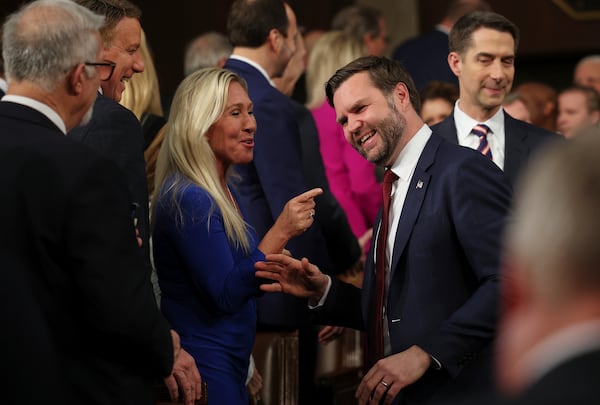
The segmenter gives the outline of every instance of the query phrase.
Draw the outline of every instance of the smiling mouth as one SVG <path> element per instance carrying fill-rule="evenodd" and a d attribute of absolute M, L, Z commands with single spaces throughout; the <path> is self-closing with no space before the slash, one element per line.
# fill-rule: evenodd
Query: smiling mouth
<path fill-rule="evenodd" d="M 361 138 L 359 140 L 359 145 L 361 145 L 361 146 L 367 141 L 374 136 L 376 131 L 374 130 L 372 130 L 372 131 L 368 133 Z"/>

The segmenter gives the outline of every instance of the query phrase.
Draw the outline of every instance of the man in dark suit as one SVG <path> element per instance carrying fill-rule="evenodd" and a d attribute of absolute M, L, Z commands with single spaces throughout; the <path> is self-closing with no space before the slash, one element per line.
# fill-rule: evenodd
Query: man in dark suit
<path fill-rule="evenodd" d="M 491 12 L 474 12 L 459 19 L 450 32 L 450 53 L 447 58 L 450 67 L 459 80 L 459 99 L 456 103 L 453 113 L 433 129 L 449 141 L 479 150 L 486 149 L 488 157 L 503 169 L 511 184 L 514 184 L 520 172 L 533 152 L 548 140 L 559 138 L 556 134 L 512 118 L 502 110 L 502 102 L 511 89 L 515 72 L 514 63 L 519 37 L 519 30 L 513 23 L 501 15 Z M 483 125 L 489 131 L 485 136 L 473 129 Z"/>
<path fill-rule="evenodd" d="M 597 209 L 600 204 L 600 162 L 597 156 L 600 145 L 600 128 L 590 128 L 579 134 L 572 141 L 550 148 L 533 161 L 523 177 L 516 194 L 514 216 L 507 234 L 505 262 L 506 276 L 503 286 L 511 300 L 504 305 L 498 341 L 498 368 L 499 386 L 505 394 L 510 404 L 596 404 L 600 395 L 598 380 L 600 373 L 600 257 L 598 247 L 600 236 L 600 216 Z"/>
<path fill-rule="evenodd" d="M 2 265 L 3 331 L 2 336 L 2 402 L 30 404 L 49 403 L 74 404 L 150 404 L 154 402 L 151 388 L 154 380 L 178 373 L 186 387 L 195 390 L 200 382 L 194 362 L 187 363 L 176 333 L 172 331 L 156 307 L 148 275 L 145 271 L 129 214 L 128 194 L 117 166 L 88 147 L 65 136 L 70 129 L 89 120 L 100 81 L 110 73 L 110 67 L 100 60 L 100 28 L 103 18 L 70 1 L 46 0 L 31 3 L 9 17 L 3 28 L 3 50 L 9 87 L 0 104 L 0 185 L 3 190 L 0 196 L 0 261 Z M 190 404 L 196 395 L 191 390 L 187 395 Z"/>
<path fill-rule="evenodd" d="M 101 82 L 101 95 L 98 96 L 94 106 L 94 114 L 89 124 L 77 128 L 70 132 L 70 136 L 98 150 L 115 162 L 124 173 L 130 196 L 132 214 L 136 219 L 136 224 L 142 243 L 141 248 L 149 275 L 151 271 L 149 244 L 149 226 L 148 195 L 144 156 L 144 140 L 140 124 L 133 113 L 119 104 L 126 81 L 135 74 L 144 71 L 144 62 L 139 50 L 141 40 L 140 9 L 127 0 L 76 0 L 77 3 L 105 17 L 106 21 L 100 31 L 103 39 L 103 45 L 101 59 L 115 64 L 113 72 L 108 79 Z"/>
<path fill-rule="evenodd" d="M 388 236 L 382 237 L 378 220 L 376 237 L 367 260 L 362 290 L 325 276 L 305 259 L 301 261 L 281 255 L 269 255 L 266 262 L 257 264 L 257 276 L 280 281 L 262 286 L 264 291 L 281 291 L 312 298 L 318 320 L 366 330 L 369 334 L 368 347 L 369 369 L 358 388 L 357 395 L 361 404 L 386 398 L 386 403 L 404 404 L 419 403 L 454 403 L 478 390 L 491 389 L 491 345 L 495 334 L 497 317 L 500 246 L 499 240 L 511 198 L 510 189 L 500 169 L 480 154 L 447 142 L 431 131 L 418 116 L 418 94 L 410 77 L 400 64 L 385 58 L 366 57 L 358 59 L 338 71 L 328 82 L 326 92 L 348 141 L 367 159 L 387 168 L 385 179 L 393 176 Z M 384 297 L 382 309 L 374 302 L 377 295 Z M 375 326 L 383 317 L 384 323 L 375 331 Z"/>
<path fill-rule="evenodd" d="M 298 34 L 295 16 L 291 8 L 280 0 L 260 0 L 256 1 L 238 0 L 232 6 L 228 19 L 228 32 L 235 51 L 223 67 L 237 73 L 247 81 L 257 123 L 254 162 L 236 168 L 242 179 L 238 186 L 241 203 L 248 214 L 248 220 L 260 238 L 268 231 L 289 199 L 307 190 L 307 185 L 303 171 L 300 138 L 294 107 L 290 99 L 270 84 L 270 78 L 281 76 L 296 48 L 295 41 Z M 272 295 L 261 298 L 258 305 L 259 324 L 280 327 L 294 328 L 308 319 L 305 303 L 292 297 Z M 302 235 L 291 240 L 286 248 L 294 254 L 308 257 L 328 268 L 329 261 L 320 229 L 316 223 Z M 261 32 L 249 32 L 248 19 L 261 26 Z"/>
<path fill-rule="evenodd" d="M 435 29 L 422 35 L 403 42 L 394 49 L 393 58 L 403 64 L 411 75 L 419 92 L 432 81 L 439 81 L 458 84 L 457 80 L 453 73 L 448 66 L 447 59 L 449 50 L 448 45 L 448 35 L 453 26 L 460 17 L 475 11 L 490 10 L 489 6 L 485 1 L 475 0 L 452 0 L 444 16 Z"/>
<path fill-rule="evenodd" d="M 253 162 L 235 167 L 241 178 L 238 188 L 241 204 L 248 215 L 248 221 L 260 238 L 269 230 L 289 199 L 307 190 L 308 184 L 303 168 L 302 149 L 295 108 L 288 97 L 275 88 L 271 79 L 282 76 L 289 61 L 296 51 L 298 31 L 294 12 L 289 5 L 280 0 L 237 0 L 232 5 L 228 15 L 227 28 L 229 38 L 234 47 L 232 54 L 223 67 L 233 71 L 247 80 L 249 97 L 252 101 L 257 124 Z M 311 403 L 310 394 L 314 378 L 314 364 L 317 344 L 305 300 L 283 294 L 274 294 L 261 297 L 257 304 L 258 317 L 257 342 L 288 338 L 298 330 L 300 403 Z M 290 241 L 286 247 L 293 254 L 307 257 L 323 266 L 324 271 L 330 273 L 332 267 L 319 223 L 315 222 L 306 232 Z M 254 353 L 258 369 L 264 369 L 260 353 Z M 266 390 L 275 376 L 264 373 Z M 294 376 L 298 369 L 294 364 L 295 354 L 285 362 L 292 365 Z M 282 388 L 282 395 L 296 395 Z"/>

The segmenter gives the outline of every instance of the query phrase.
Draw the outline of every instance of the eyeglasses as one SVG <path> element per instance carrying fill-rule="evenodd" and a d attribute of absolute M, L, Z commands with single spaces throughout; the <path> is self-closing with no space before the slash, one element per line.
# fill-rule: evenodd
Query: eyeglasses
<path fill-rule="evenodd" d="M 112 62 L 84 62 L 84 65 L 89 66 L 93 66 L 97 68 L 99 76 L 101 81 L 106 81 L 110 79 L 115 69 L 116 63 Z"/>

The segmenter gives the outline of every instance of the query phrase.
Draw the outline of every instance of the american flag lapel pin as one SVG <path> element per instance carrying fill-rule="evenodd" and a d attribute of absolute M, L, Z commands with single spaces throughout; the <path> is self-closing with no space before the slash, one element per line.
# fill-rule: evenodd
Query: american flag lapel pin
<path fill-rule="evenodd" d="M 422 180 L 418 180 L 416 187 L 418 189 L 422 189 L 423 185 L 423 181 Z"/>

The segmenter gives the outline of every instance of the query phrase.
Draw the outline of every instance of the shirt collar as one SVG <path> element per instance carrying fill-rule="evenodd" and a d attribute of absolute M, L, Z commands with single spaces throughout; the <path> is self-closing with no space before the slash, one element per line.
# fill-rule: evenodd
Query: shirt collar
<path fill-rule="evenodd" d="M 47 105 L 31 98 L 17 95 L 5 95 L 2 99 L 3 102 L 11 102 L 23 105 L 31 108 L 43 114 L 52 122 L 66 135 L 66 126 L 59 114 Z"/>
<path fill-rule="evenodd" d="M 489 119 L 483 122 L 477 121 L 460 109 L 459 103 L 460 99 L 455 102 L 454 114 L 454 118 L 457 131 L 457 136 L 459 145 L 468 136 L 475 125 L 480 124 L 486 124 L 490 129 L 492 134 L 496 134 L 503 133 L 504 125 L 504 113 L 502 108 L 499 108 L 497 112 Z"/>
<path fill-rule="evenodd" d="M 274 84 L 264 68 L 255 62 L 243 56 L 232 54 L 231 56 L 230 54 L 230 59 L 238 60 L 246 63 L 250 65 L 259 71 L 274 88 L 276 84 Z"/>
<path fill-rule="evenodd" d="M 600 333 L 600 319 L 593 319 L 588 321 L 572 325 L 561 330 L 551 335 L 537 344 L 533 349 L 526 353 L 523 359 L 531 384 L 541 378 L 551 370 L 559 365 L 584 353 L 600 348 L 600 342 L 597 340 Z"/>
<path fill-rule="evenodd" d="M 404 181 L 408 181 L 412 175 L 417 165 L 419 159 L 425 146 L 431 135 L 432 131 L 427 125 L 423 125 L 403 149 L 390 169 L 395 174 Z"/>

